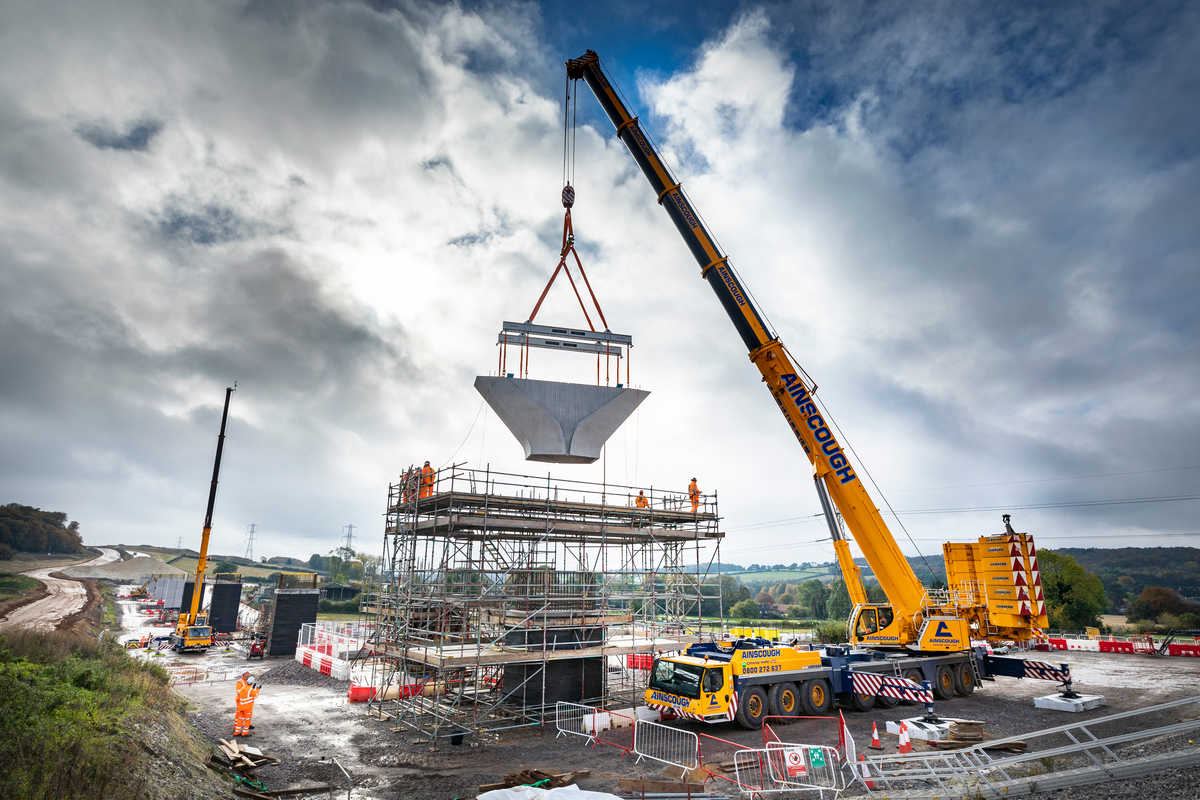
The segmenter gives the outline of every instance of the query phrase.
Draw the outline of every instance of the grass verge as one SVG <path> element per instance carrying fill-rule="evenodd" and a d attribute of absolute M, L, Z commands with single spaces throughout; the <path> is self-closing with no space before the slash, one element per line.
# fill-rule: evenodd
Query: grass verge
<path fill-rule="evenodd" d="M 154 664 L 144 664 L 128 657 L 116 642 L 106 637 L 104 641 L 66 632 L 37 632 L 20 629 L 0 633 L 0 764 L 0 796 L 39 800 L 105 797 L 117 800 L 139 796 L 142 791 L 127 780 L 138 755 L 130 726 L 149 715 L 182 710 L 182 700 L 170 691 L 166 672 Z"/>

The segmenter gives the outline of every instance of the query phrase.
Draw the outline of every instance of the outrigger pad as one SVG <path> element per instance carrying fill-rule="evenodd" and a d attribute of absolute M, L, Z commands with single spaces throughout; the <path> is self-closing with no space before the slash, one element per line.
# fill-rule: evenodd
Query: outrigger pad
<path fill-rule="evenodd" d="M 522 445 L 526 460 L 556 463 L 592 463 L 599 459 L 603 445 L 650 393 L 645 390 L 487 376 L 477 376 L 474 386 Z"/>

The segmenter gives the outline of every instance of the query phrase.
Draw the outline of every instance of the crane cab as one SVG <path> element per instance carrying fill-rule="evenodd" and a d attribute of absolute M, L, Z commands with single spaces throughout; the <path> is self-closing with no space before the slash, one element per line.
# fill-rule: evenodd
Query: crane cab
<path fill-rule="evenodd" d="M 212 629 L 208 623 L 207 614 L 203 613 L 197 615 L 195 623 L 189 624 L 185 615 L 181 619 L 170 639 L 172 649 L 180 652 L 197 651 L 206 651 L 212 644 Z"/>
<path fill-rule="evenodd" d="M 851 643 L 856 645 L 876 647 L 903 647 L 904 638 L 902 634 L 901 623 L 890 604 L 862 604 L 856 606 L 852 615 L 849 636 Z"/>

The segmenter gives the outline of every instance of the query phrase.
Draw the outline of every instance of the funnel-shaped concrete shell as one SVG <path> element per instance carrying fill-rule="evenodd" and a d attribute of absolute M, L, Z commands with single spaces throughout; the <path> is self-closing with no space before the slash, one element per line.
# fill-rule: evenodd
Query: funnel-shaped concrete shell
<path fill-rule="evenodd" d="M 642 390 L 478 375 L 474 386 L 522 445 L 527 460 L 557 463 L 592 463 L 600 457 L 602 446 L 650 393 Z"/>

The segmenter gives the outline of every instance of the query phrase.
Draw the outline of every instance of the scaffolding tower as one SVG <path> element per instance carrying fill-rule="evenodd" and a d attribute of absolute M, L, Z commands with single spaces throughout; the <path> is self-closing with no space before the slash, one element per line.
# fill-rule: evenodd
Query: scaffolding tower
<path fill-rule="evenodd" d="M 380 581 L 363 594 L 361 610 L 376 617 L 372 670 L 377 693 L 371 711 L 436 738 L 541 724 L 551 718 L 557 701 L 613 707 L 636 705 L 647 682 L 651 653 L 680 651 L 701 638 L 702 617 L 721 617 L 717 493 L 702 494 L 695 505 L 686 493 L 642 489 L 646 503 L 640 506 L 636 487 L 500 473 L 454 466 L 424 475 L 412 467 L 389 490 Z"/>

